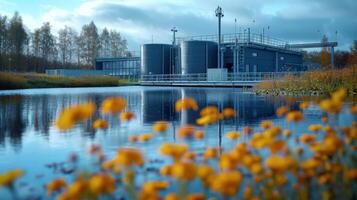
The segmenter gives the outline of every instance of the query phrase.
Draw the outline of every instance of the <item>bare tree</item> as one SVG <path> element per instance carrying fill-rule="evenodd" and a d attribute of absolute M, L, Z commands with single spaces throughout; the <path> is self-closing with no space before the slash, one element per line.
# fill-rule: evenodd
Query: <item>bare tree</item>
<path fill-rule="evenodd" d="M 120 33 L 114 30 L 111 30 L 110 33 L 111 51 L 111 56 L 114 57 L 118 57 L 125 56 L 127 51 L 127 41 L 121 37 Z"/>
<path fill-rule="evenodd" d="M 83 60 L 84 64 L 94 66 L 95 64 L 95 59 L 98 55 L 98 54 L 100 47 L 100 42 L 97 28 L 93 21 L 91 23 L 83 26 L 82 29 L 80 36 L 79 43 L 82 48 L 81 53 L 81 59 Z"/>
<path fill-rule="evenodd" d="M 111 46 L 109 30 L 108 32 L 107 28 L 104 28 L 100 36 L 100 51 L 99 56 L 102 57 L 110 57 L 111 55 L 110 50 L 111 52 Z"/>
<path fill-rule="evenodd" d="M 63 29 L 59 30 L 58 35 L 58 49 L 60 58 L 63 65 L 64 65 L 67 63 L 73 62 L 73 58 L 76 47 L 75 48 L 76 42 L 76 36 L 77 34 L 74 29 L 70 28 L 72 27 L 65 26 Z"/>

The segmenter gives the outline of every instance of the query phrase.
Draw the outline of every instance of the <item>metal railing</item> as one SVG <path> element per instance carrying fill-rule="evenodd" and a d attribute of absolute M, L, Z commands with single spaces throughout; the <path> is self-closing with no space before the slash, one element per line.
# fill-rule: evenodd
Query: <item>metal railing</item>
<path fill-rule="evenodd" d="M 227 76 L 226 80 L 219 82 L 224 82 L 245 81 L 252 81 L 273 80 L 277 80 L 289 75 L 299 76 L 303 74 L 305 72 L 241 72 L 237 73 L 228 73 Z M 207 82 L 207 74 L 205 73 L 200 73 L 198 74 L 165 74 L 145 75 L 141 75 L 140 81 L 143 82 L 201 82 L 203 81 Z"/>
<path fill-rule="evenodd" d="M 228 34 L 223 34 L 221 39 L 222 43 L 254 43 L 267 45 L 282 48 L 290 49 L 288 44 L 290 44 L 288 42 L 278 39 L 270 37 L 266 35 L 253 33 L 243 32 L 244 33 Z M 218 41 L 218 35 L 204 35 L 200 36 L 182 37 L 177 38 L 178 43 L 189 40 L 213 41 Z"/>

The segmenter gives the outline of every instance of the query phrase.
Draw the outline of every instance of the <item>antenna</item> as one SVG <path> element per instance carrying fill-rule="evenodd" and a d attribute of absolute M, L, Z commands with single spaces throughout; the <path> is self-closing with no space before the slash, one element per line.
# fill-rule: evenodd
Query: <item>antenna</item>
<path fill-rule="evenodd" d="M 224 15 L 222 8 L 219 5 L 215 11 L 216 17 L 218 17 L 218 60 L 217 58 L 218 62 L 218 68 L 221 68 L 220 63 L 221 65 L 221 57 L 220 59 L 221 53 L 221 19 Z"/>

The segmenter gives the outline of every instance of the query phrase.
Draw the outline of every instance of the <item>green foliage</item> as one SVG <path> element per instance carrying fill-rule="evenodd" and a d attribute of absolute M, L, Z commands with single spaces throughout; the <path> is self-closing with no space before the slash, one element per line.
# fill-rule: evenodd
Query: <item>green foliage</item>
<path fill-rule="evenodd" d="M 119 80 L 118 78 L 109 76 L 92 76 L 70 77 L 66 77 L 62 76 L 41 74 L 33 73 L 27 73 L 23 74 L 19 73 L 14 73 L 0 72 L 0 90 L 9 89 L 15 89 L 38 88 L 66 87 L 100 87 L 119 86 L 129 84 L 123 80 Z"/>

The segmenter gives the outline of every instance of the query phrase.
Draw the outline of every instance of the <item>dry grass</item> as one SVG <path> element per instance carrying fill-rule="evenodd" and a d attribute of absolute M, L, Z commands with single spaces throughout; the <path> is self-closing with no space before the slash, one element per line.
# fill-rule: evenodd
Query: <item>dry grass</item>
<path fill-rule="evenodd" d="M 65 87 L 95 87 L 118 86 L 125 85 L 128 83 L 123 80 L 119 80 L 118 78 L 109 76 L 84 76 L 76 78 L 77 77 L 67 77 L 55 75 L 51 75 L 32 73 L 16 73 L 0 72 L 0 89 L 4 90 L 5 89 L 15 89 L 38 88 Z"/>
<path fill-rule="evenodd" d="M 305 95 L 309 96 L 314 95 L 326 95 L 339 88 L 346 88 L 349 96 L 357 96 L 357 65 L 353 65 L 343 69 L 335 70 L 322 71 L 306 72 L 304 75 L 299 77 L 295 76 L 285 76 L 282 80 L 274 81 L 266 81 L 259 84 L 253 89 L 260 94 L 271 94 L 276 95 L 280 94 L 297 95 Z"/>

